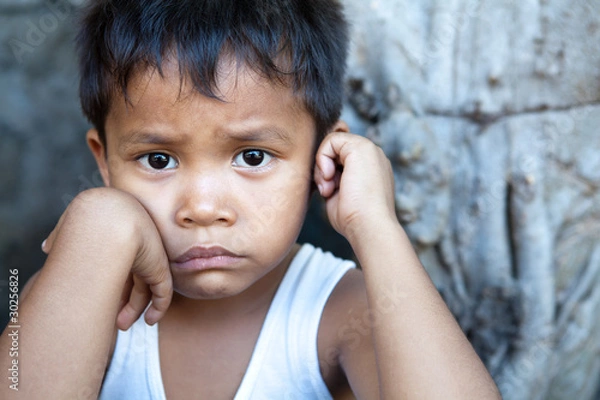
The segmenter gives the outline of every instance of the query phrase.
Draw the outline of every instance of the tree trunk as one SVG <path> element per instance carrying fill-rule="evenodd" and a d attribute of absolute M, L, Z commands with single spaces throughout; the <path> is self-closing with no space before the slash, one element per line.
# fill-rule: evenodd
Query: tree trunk
<path fill-rule="evenodd" d="M 353 25 L 351 57 L 348 76 L 348 102 L 343 115 L 355 132 L 367 135 L 380 144 L 393 163 L 396 176 L 397 211 L 424 264 L 455 315 L 499 385 L 505 399 L 592 399 L 597 397 L 600 364 L 600 224 L 600 0 L 472 1 L 344 0 L 347 13 Z"/>

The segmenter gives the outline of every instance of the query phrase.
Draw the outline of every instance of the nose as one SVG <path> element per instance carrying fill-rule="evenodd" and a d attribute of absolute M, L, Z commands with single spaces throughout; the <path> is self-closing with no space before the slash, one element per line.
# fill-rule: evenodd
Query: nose
<path fill-rule="evenodd" d="M 237 216 L 232 203 L 229 186 L 225 180 L 221 179 L 216 179 L 215 176 L 206 178 L 197 178 L 192 181 L 184 182 L 179 189 L 179 201 L 175 216 L 177 224 L 184 227 L 220 225 L 225 226 L 229 226 L 235 223 Z"/>

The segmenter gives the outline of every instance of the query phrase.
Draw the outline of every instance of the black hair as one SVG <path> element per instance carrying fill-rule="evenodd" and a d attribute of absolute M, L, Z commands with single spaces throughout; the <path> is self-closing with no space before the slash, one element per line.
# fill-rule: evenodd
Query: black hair
<path fill-rule="evenodd" d="M 171 55 L 178 63 L 181 77 L 189 78 L 196 90 L 206 96 L 217 98 L 217 73 L 220 57 L 224 54 L 230 55 L 267 79 L 289 85 L 300 98 L 304 106 L 315 119 L 317 134 L 321 138 L 339 118 L 343 99 L 343 82 L 348 44 L 348 30 L 341 6 L 337 0 L 93 0 L 83 13 L 77 42 L 80 64 L 80 98 L 83 111 L 105 142 L 105 121 L 114 95 L 123 94 L 127 100 L 127 85 L 133 74 L 141 68 L 156 68 L 162 75 L 161 64 Z"/>

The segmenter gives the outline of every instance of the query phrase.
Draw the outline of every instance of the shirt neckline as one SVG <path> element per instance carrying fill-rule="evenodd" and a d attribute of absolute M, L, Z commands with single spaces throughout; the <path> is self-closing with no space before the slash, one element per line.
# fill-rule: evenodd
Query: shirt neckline
<path fill-rule="evenodd" d="M 281 298 L 287 294 L 289 286 L 293 284 L 295 278 L 300 272 L 304 261 L 314 248 L 311 244 L 306 243 L 301 245 L 291 262 L 269 306 L 268 312 L 262 325 L 249 362 L 241 382 L 234 397 L 234 400 L 240 400 L 249 398 L 256 384 L 262 363 L 266 354 L 265 350 L 268 345 L 268 341 L 274 331 L 274 321 L 282 310 L 285 303 Z M 155 337 L 153 349 L 149 350 L 148 359 L 149 364 L 148 368 L 150 381 L 149 387 L 152 397 L 161 400 L 166 400 L 166 396 L 160 363 L 160 353 L 158 329 L 158 323 L 151 326 L 146 325 L 150 329 L 150 333 Z"/>

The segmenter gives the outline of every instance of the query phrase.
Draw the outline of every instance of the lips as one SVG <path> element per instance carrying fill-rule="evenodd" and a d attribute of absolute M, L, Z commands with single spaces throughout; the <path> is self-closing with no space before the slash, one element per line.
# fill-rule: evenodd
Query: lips
<path fill-rule="evenodd" d="M 240 260 L 240 256 L 226 249 L 219 246 L 204 247 L 198 246 L 190 249 L 173 260 L 173 266 L 177 268 L 189 270 L 200 270 L 218 268 L 225 268 L 231 266 Z"/>

